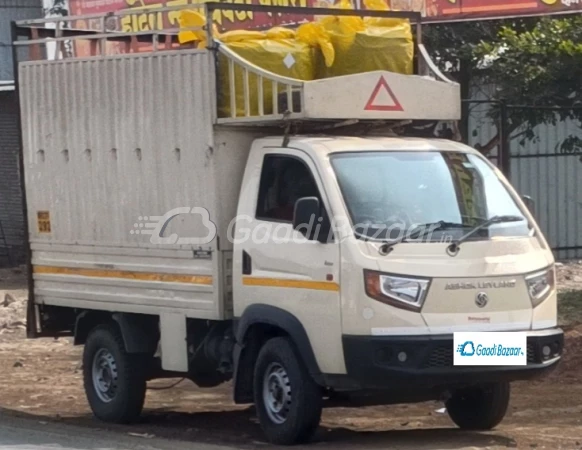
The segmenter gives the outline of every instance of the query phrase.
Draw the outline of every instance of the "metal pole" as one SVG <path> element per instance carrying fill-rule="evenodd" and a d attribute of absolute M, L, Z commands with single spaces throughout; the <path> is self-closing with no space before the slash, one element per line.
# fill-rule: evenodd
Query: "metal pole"
<path fill-rule="evenodd" d="M 501 101 L 499 105 L 500 107 L 500 123 L 499 132 L 500 136 L 499 153 L 500 153 L 499 158 L 501 169 L 505 176 L 510 180 L 511 174 L 511 155 L 509 133 L 509 126 L 508 107 L 505 101 Z"/>
<path fill-rule="evenodd" d="M 213 31 L 213 27 L 214 23 L 213 22 L 214 10 L 213 10 L 206 5 L 205 8 L 206 21 L 207 43 L 207 48 L 212 49 L 214 48 Z"/>
<path fill-rule="evenodd" d="M 425 61 L 424 57 L 420 51 L 418 51 L 419 47 L 423 44 L 422 29 L 421 19 L 420 18 L 416 24 L 416 41 L 418 72 L 418 74 L 422 76 L 426 76 L 430 75 L 429 68 Z"/>

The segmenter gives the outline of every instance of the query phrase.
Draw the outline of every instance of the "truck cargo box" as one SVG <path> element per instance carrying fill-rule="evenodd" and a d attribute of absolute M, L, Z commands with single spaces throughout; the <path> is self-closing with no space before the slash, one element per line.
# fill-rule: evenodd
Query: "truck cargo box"
<path fill-rule="evenodd" d="M 225 237 L 229 221 L 235 216 L 237 199 L 247 155 L 256 132 L 215 127 L 212 120 L 213 96 L 208 82 L 212 77 L 212 57 L 207 51 L 184 51 L 176 53 L 115 57 L 94 61 L 39 62 L 23 64 L 20 74 L 29 221 L 37 302 L 91 308 L 106 308 L 112 304 L 127 311 L 146 312 L 152 308 L 179 309 L 201 318 L 218 319 L 230 312 L 229 289 L 225 280 L 230 268 L 230 241 Z M 219 238 L 197 246 L 172 244 L 172 234 L 185 238 L 203 238 L 215 228 Z M 163 224 L 168 243 L 153 244 L 144 233 L 161 231 L 150 227 Z M 172 209 L 201 207 L 200 211 L 183 212 Z"/>

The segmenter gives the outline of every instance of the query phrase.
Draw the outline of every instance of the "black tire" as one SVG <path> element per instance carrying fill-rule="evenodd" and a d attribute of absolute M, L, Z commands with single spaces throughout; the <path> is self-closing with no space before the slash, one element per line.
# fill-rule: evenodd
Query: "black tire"
<path fill-rule="evenodd" d="M 446 408 L 450 417 L 456 425 L 462 429 L 471 430 L 490 430 L 496 427 L 504 418 L 508 408 L 510 397 L 510 385 L 506 382 L 501 382 L 497 383 L 492 383 L 459 390 L 453 393 L 452 397 L 446 402 Z"/>
<path fill-rule="evenodd" d="M 130 354 L 126 352 L 122 336 L 116 325 L 112 324 L 98 326 L 90 332 L 85 345 L 83 357 L 83 364 L 84 386 L 87 399 L 95 417 L 105 422 L 118 423 L 130 423 L 138 420 L 144 404 L 146 389 L 146 379 L 145 372 L 148 356 L 140 354 Z M 114 381 L 115 388 L 111 388 L 110 392 L 99 392 L 95 385 L 93 375 L 93 367 L 96 357 L 100 360 L 102 355 L 107 355 L 106 359 L 110 364 L 108 377 Z M 114 374 L 110 375 L 112 366 Z M 109 397 L 104 401 L 103 396 Z M 104 376 L 97 378 L 103 380 Z"/>
<path fill-rule="evenodd" d="M 254 396 L 257 413 L 261 426 L 267 438 L 271 443 L 279 445 L 293 445 L 307 442 L 313 437 L 320 423 L 323 402 L 321 389 L 313 380 L 296 354 L 289 338 L 280 337 L 269 340 L 262 348 L 259 353 L 254 372 Z M 286 419 L 281 424 L 273 420 L 273 409 L 268 406 L 264 392 L 265 382 L 270 379 L 269 374 L 270 368 L 282 367 L 286 375 L 289 402 L 282 402 Z"/>

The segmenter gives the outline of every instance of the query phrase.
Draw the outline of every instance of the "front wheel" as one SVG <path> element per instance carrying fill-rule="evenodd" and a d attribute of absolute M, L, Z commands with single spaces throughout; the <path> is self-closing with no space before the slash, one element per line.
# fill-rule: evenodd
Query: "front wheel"
<path fill-rule="evenodd" d="M 503 420 L 508 408 L 510 397 L 510 385 L 506 382 L 498 382 L 462 389 L 454 392 L 452 396 L 446 403 L 446 408 L 450 417 L 461 429 L 474 430 L 489 430 L 494 428 Z"/>
<path fill-rule="evenodd" d="M 119 423 L 127 423 L 135 421 L 139 418 L 144 404 L 146 389 L 146 380 L 145 371 L 147 359 L 145 355 L 127 353 L 124 344 L 121 334 L 115 325 L 101 325 L 91 331 L 85 344 L 83 362 L 84 387 L 89 404 L 94 414 L 97 418 L 106 422 Z"/>
<path fill-rule="evenodd" d="M 322 405 L 322 393 L 320 388 L 313 380 L 296 354 L 289 338 L 275 338 L 268 341 L 260 351 L 255 368 L 254 377 L 254 397 L 260 424 L 268 440 L 272 443 L 280 445 L 291 445 L 306 442 L 311 438 L 317 429 L 321 419 Z"/>

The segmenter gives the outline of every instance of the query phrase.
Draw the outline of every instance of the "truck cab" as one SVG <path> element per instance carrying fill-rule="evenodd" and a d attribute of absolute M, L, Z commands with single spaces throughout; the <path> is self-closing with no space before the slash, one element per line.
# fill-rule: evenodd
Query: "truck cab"
<path fill-rule="evenodd" d="M 243 330 L 264 320 L 288 333 L 312 376 L 325 388 L 346 392 L 381 391 L 378 402 L 385 402 L 387 396 L 402 401 L 451 395 L 449 411 L 457 423 L 486 429 L 498 424 L 506 410 L 499 405 L 509 399 L 509 381 L 537 376 L 554 368 L 561 356 L 563 336 L 558 326 L 553 256 L 530 211 L 497 168 L 475 150 L 460 143 L 438 139 L 387 137 L 361 138 L 356 137 L 294 137 L 285 148 L 278 137 L 254 141 L 243 180 L 234 233 L 234 274 L 234 312 Z M 487 332 L 491 331 L 525 332 L 527 345 L 525 366 L 455 366 L 453 332 Z M 476 385 L 490 393 L 454 405 L 459 396 L 475 392 Z M 285 380 L 266 372 L 261 380 Z M 478 418 L 469 419 L 468 411 L 477 411 Z"/>

